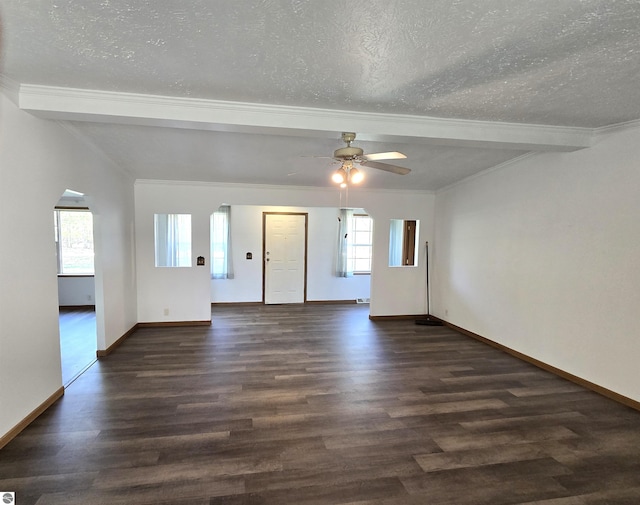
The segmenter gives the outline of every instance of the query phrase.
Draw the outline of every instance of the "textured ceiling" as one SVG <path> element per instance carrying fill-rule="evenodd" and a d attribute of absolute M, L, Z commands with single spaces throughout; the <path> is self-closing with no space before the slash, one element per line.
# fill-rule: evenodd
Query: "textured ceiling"
<path fill-rule="evenodd" d="M 1 5 L 2 57 L 0 71 L 8 83 L 118 92 L 128 100 L 132 94 L 358 112 L 384 121 L 384 115 L 455 119 L 571 127 L 596 128 L 640 119 L 640 3 L 636 1 L 589 0 L 375 1 L 332 1 L 274 0 L 248 1 L 206 0 L 183 2 L 164 0 L 103 0 L 95 2 L 76 0 L 4 0 Z M 106 125 L 87 115 L 69 125 L 137 177 L 147 178 L 310 185 L 325 185 L 330 160 L 303 159 L 303 155 L 328 155 L 341 145 L 339 130 L 314 137 L 311 126 L 303 135 L 279 130 L 245 133 L 220 124 L 213 128 L 134 123 L 113 119 Z M 415 142 L 411 134 L 393 135 L 394 143 L 365 141 L 368 132 L 362 132 L 356 143 L 368 152 L 398 149 L 409 156 L 398 164 L 413 169 L 408 177 L 370 171 L 368 183 L 372 186 L 434 190 L 529 151 L 517 145 L 440 145 L 436 142 Z"/>

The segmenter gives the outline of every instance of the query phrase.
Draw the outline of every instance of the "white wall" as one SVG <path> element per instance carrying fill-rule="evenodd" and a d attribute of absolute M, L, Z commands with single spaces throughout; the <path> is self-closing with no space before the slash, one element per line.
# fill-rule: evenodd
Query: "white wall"
<path fill-rule="evenodd" d="M 60 306 L 78 306 L 95 305 L 95 284 L 93 276 L 58 276 L 58 302 Z"/>
<path fill-rule="evenodd" d="M 308 275 L 308 300 L 341 300 L 359 297 L 364 287 L 365 279 L 348 280 L 332 278 L 328 274 L 334 254 L 326 255 L 327 245 L 319 246 L 320 237 L 335 235 L 335 209 L 341 204 L 338 189 L 331 189 L 176 183 L 156 181 L 137 181 L 135 185 L 138 316 L 140 322 L 210 320 L 210 301 L 261 301 L 262 210 L 267 207 L 272 211 L 304 210 L 309 212 L 309 264 L 314 266 Z M 374 244 L 372 274 L 370 278 L 371 315 L 422 314 L 425 306 L 425 285 L 424 252 L 420 253 L 419 265 L 414 268 L 388 268 L 389 221 L 393 218 L 421 220 L 421 242 L 432 235 L 434 196 L 428 192 L 352 190 L 349 196 L 349 206 L 365 209 L 374 219 Z M 248 228 L 244 235 L 234 236 L 234 266 L 237 270 L 236 280 L 223 282 L 230 286 L 226 291 L 210 280 L 209 267 L 175 268 L 154 268 L 153 217 L 154 213 L 190 213 L 194 224 L 193 243 L 193 264 L 199 254 L 208 258 L 209 244 L 209 216 L 223 203 L 231 205 L 249 220 Z M 244 258 L 246 252 L 253 252 L 254 259 L 249 262 Z M 231 218 L 238 221 L 237 211 Z M 344 287 L 351 280 L 349 289 Z"/>
<path fill-rule="evenodd" d="M 348 278 L 339 278 L 334 275 L 337 252 L 336 238 L 338 209 L 327 207 L 282 207 L 234 205 L 231 210 L 231 235 L 234 275 L 233 279 L 211 279 L 211 302 L 262 302 L 262 271 L 263 267 L 262 244 L 263 212 L 279 211 L 308 213 L 307 301 L 350 300 L 370 297 L 370 275 L 359 275 Z M 246 252 L 252 252 L 252 260 L 246 260 Z"/>
<path fill-rule="evenodd" d="M 133 258 L 133 181 L 57 123 L 36 118 L 20 110 L 0 93 L 0 230 L 2 234 L 0 265 L 0 436 L 4 435 L 62 386 L 60 359 L 56 259 L 53 238 L 53 209 L 66 188 L 85 193 L 94 216 L 96 259 L 96 290 L 98 349 L 105 349 L 136 324 L 135 276 Z"/>
<path fill-rule="evenodd" d="M 435 314 L 461 327 L 630 398 L 640 402 L 640 383 L 637 370 L 640 357 L 637 314 L 640 303 L 640 128 L 636 127 L 603 138 L 591 148 L 571 153 L 536 155 L 462 183 L 438 194 L 436 200 L 437 233 L 435 238 L 432 300 Z"/>

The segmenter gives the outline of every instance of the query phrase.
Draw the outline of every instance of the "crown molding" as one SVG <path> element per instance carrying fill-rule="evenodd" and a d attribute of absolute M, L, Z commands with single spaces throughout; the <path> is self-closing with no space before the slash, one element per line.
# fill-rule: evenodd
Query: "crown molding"
<path fill-rule="evenodd" d="M 495 171 L 502 169 L 530 158 L 539 154 L 538 152 L 529 152 L 513 158 L 464 178 L 460 180 L 436 190 L 434 194 L 438 195 L 444 193 L 460 185 L 465 184 L 471 181 L 485 176 Z"/>
<path fill-rule="evenodd" d="M 539 151 L 571 151 L 588 147 L 592 145 L 593 129 L 587 128 L 496 122 L 339 110 L 165 96 L 23 84 L 19 88 L 19 107 L 37 116 L 51 119 L 99 122 L 206 130 L 335 138 L 341 131 L 356 131 L 360 140 L 399 142 L 421 142 L 429 144 Z"/>
<path fill-rule="evenodd" d="M 320 193 L 334 194 L 341 190 L 336 187 L 323 187 L 309 186 L 287 185 L 253 184 L 202 181 L 159 180 L 153 179 L 136 179 L 133 186 L 162 186 L 201 187 L 217 188 L 234 190 L 239 189 L 290 191 L 310 192 L 315 194 Z M 401 189 L 371 188 L 363 187 L 357 188 L 353 187 L 349 189 L 351 195 L 378 193 L 383 194 L 397 193 L 402 194 L 431 195 L 436 192 L 429 190 Z"/>
<path fill-rule="evenodd" d="M 635 128 L 640 127 L 640 119 L 638 119 L 629 121 L 606 126 L 594 129 L 593 137 L 596 141 L 605 136 L 627 130 Z"/>
<path fill-rule="evenodd" d="M 436 194 L 443 193 L 455 187 L 486 175 L 492 172 L 520 162 L 538 154 L 537 152 L 529 152 L 506 161 L 500 164 L 481 171 L 435 191 Z M 636 128 L 640 128 L 640 119 L 639 119 L 597 128 L 593 129 L 593 142 L 594 144 L 607 136 Z"/>

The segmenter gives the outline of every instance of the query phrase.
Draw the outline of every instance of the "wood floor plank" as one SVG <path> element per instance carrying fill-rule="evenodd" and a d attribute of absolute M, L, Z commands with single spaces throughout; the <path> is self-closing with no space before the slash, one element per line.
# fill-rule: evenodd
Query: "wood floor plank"
<path fill-rule="evenodd" d="M 369 321 L 367 305 L 303 305 L 214 306 L 211 327 L 142 328 L 73 382 L 62 398 L 0 451 L 0 490 L 16 491 L 19 505 L 103 504 L 116 505 L 263 505 L 267 504 L 436 505 L 592 505 L 640 503 L 640 413 L 623 406 L 450 329 L 417 325 L 411 320 Z"/>

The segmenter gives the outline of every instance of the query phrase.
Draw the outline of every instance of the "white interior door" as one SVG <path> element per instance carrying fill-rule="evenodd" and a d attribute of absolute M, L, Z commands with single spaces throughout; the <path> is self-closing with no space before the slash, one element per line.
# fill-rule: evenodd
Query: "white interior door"
<path fill-rule="evenodd" d="M 264 254 L 265 304 L 305 303 L 305 284 L 306 270 L 305 266 L 306 246 L 306 222 L 307 216 L 303 214 L 265 214 L 265 250 Z"/>

